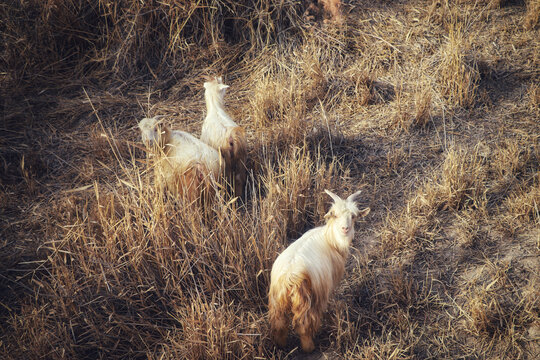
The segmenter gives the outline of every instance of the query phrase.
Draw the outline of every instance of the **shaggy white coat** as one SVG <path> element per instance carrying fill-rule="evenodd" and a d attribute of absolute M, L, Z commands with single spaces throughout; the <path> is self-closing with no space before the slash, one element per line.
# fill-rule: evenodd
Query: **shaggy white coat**
<path fill-rule="evenodd" d="M 235 122 L 224 109 L 224 99 L 225 91 L 229 86 L 222 83 L 221 76 L 213 80 L 204 83 L 207 114 L 203 123 L 201 134 L 201 140 L 216 149 L 219 150 L 224 159 L 226 167 L 225 172 L 227 176 L 229 183 L 232 187 L 236 196 L 242 196 L 247 176 L 246 162 L 247 152 L 247 144 L 244 129 Z"/>
<path fill-rule="evenodd" d="M 224 170 L 224 162 L 218 151 L 187 132 L 176 130 L 171 130 L 165 125 L 158 122 L 159 116 L 152 118 L 145 118 L 139 122 L 139 126 L 143 142 L 157 149 L 159 157 L 156 164 L 156 170 L 173 192 L 177 192 L 176 186 L 190 186 L 190 184 L 178 183 L 178 179 L 194 169 L 198 179 L 197 184 L 207 180 L 213 182 L 219 178 Z"/>
<path fill-rule="evenodd" d="M 205 91 L 205 98 L 207 110 L 207 114 L 203 123 L 201 134 L 201 141 L 217 149 L 221 148 L 223 145 L 223 139 L 226 139 L 231 129 L 239 126 L 228 114 L 224 108 L 224 97 L 226 90 L 229 86 L 222 83 L 221 76 L 211 81 L 204 83 Z"/>
<path fill-rule="evenodd" d="M 346 261 L 354 234 L 354 218 L 359 215 L 365 216 L 370 212 L 369 208 L 359 211 L 355 203 L 359 191 L 344 200 L 329 191 L 324 190 L 334 199 L 334 203 L 325 217 L 327 221 L 326 225 L 309 230 L 278 256 L 273 265 L 271 275 L 271 283 L 269 293 L 269 314 L 272 333 L 275 342 L 282 346 L 286 345 L 287 329 L 291 314 L 293 327 L 300 337 L 303 350 L 310 353 L 314 348 L 313 337 L 319 327 L 323 312 L 326 308 L 329 297 L 342 278 Z"/>

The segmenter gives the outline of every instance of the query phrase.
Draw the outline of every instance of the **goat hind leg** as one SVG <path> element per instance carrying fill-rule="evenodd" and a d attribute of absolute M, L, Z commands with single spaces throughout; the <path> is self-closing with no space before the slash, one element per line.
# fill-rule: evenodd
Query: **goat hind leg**
<path fill-rule="evenodd" d="M 313 351 L 315 347 L 313 337 L 319 326 L 318 315 L 314 313 L 314 309 L 310 309 L 300 316 L 297 320 L 295 327 L 295 332 L 299 335 L 301 343 L 302 349 L 304 352 L 309 353 Z"/>
<path fill-rule="evenodd" d="M 301 327 L 297 327 L 296 331 L 298 334 L 300 338 L 302 349 L 303 351 L 307 353 L 311 353 L 313 351 L 315 347 L 313 339 L 313 333 L 309 328 Z"/>
<path fill-rule="evenodd" d="M 283 313 L 277 313 L 273 315 L 275 316 L 271 316 L 271 323 L 272 337 L 274 341 L 277 345 L 281 347 L 285 347 L 287 342 L 288 328 L 288 320 L 287 316 Z"/>

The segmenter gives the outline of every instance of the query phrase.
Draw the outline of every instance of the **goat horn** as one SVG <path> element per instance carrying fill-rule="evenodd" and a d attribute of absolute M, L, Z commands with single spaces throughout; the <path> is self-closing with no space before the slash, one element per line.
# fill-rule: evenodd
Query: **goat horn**
<path fill-rule="evenodd" d="M 360 190 L 356 192 L 349 196 L 347 199 L 348 202 L 356 202 L 358 196 L 361 194 L 362 190 Z"/>
<path fill-rule="evenodd" d="M 339 202 L 337 201 L 342 200 L 339 196 L 326 189 L 325 188 L 325 192 L 330 196 L 331 196 L 334 201 L 335 202 Z"/>

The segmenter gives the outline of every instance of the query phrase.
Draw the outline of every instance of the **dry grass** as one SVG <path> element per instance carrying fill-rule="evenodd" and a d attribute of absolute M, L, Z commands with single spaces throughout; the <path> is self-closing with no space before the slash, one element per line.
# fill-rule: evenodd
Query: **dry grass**
<path fill-rule="evenodd" d="M 540 19 L 540 1 L 536 0 L 528 0 L 530 1 L 526 1 L 527 11 L 523 21 L 523 25 L 526 30 L 529 30 L 534 28 L 537 27 Z"/>
<path fill-rule="evenodd" d="M 470 45 L 470 41 L 465 34 L 467 31 L 465 25 L 456 22 L 450 25 L 448 41 L 441 49 L 441 61 L 439 71 L 439 78 L 442 89 L 441 93 L 447 98 L 451 104 L 466 107 L 472 106 L 476 100 L 476 95 L 478 84 L 480 77 L 475 60 L 469 58 L 468 53 Z"/>
<path fill-rule="evenodd" d="M 481 1 L 341 2 L 341 22 L 303 17 L 309 2 L 204 0 L 200 1 L 62 1 L 16 1 L 1 5 L 2 110 L 0 151 L 0 357 L 9 359 L 120 358 L 175 359 L 303 358 L 293 340 L 287 349 L 277 349 L 269 339 L 266 311 L 269 272 L 276 256 L 305 230 L 322 223 L 328 204 L 324 188 L 343 194 L 364 187 L 362 203 L 373 211 L 359 224 L 346 274 L 324 317 L 314 356 L 351 359 L 476 358 L 535 359 L 540 355 L 539 337 L 540 229 L 538 2 Z M 225 100 L 232 116 L 248 131 L 250 173 L 246 201 L 233 201 L 222 192 L 204 215 L 198 206 L 167 194 L 156 182 L 135 125 L 141 118 L 164 113 L 175 127 L 199 135 L 204 113 L 203 76 L 221 74 L 231 86 Z"/>

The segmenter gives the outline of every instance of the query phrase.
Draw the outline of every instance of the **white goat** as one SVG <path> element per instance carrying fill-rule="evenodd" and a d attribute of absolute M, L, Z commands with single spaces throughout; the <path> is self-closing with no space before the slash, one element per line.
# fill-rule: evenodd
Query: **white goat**
<path fill-rule="evenodd" d="M 157 156 L 155 169 L 158 181 L 164 181 L 168 189 L 175 195 L 184 196 L 191 201 L 200 198 L 204 201 L 210 199 L 215 193 L 216 181 L 224 171 L 224 162 L 218 151 L 204 143 L 190 134 L 183 131 L 172 130 L 166 125 L 157 120 L 162 116 L 157 116 L 153 118 L 143 118 L 138 125 L 141 131 L 142 139 L 145 144 L 156 150 Z"/>
<path fill-rule="evenodd" d="M 271 282 L 269 292 L 269 318 L 274 341 L 280 346 L 286 346 L 289 319 L 292 312 L 292 324 L 294 329 L 300 337 L 303 352 L 311 352 L 314 348 L 313 337 L 320 325 L 322 316 L 326 308 L 329 297 L 334 289 L 339 283 L 343 275 L 345 263 L 349 253 L 349 248 L 354 235 L 354 220 L 358 215 L 365 216 L 370 212 L 369 208 L 359 211 L 355 203 L 356 199 L 361 191 L 352 194 L 345 200 L 325 189 L 327 194 L 331 196 L 334 202 L 329 211 L 325 216 L 326 224 L 310 230 L 292 244 L 278 256 L 273 265 L 271 273 Z"/>
<path fill-rule="evenodd" d="M 225 91 L 229 86 L 222 83 L 221 76 L 212 80 L 204 83 L 207 114 L 202 127 L 201 140 L 216 149 L 219 150 L 225 161 L 225 172 L 236 196 L 242 196 L 247 176 L 246 164 L 247 150 L 247 146 L 245 132 L 243 128 L 237 125 L 227 113 L 224 108 L 224 99 Z"/>

